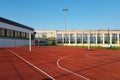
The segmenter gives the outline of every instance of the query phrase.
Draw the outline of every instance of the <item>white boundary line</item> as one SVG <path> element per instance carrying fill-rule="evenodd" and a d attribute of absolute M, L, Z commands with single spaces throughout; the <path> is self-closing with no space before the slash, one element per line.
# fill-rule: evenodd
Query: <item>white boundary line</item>
<path fill-rule="evenodd" d="M 74 72 L 70 70 L 60 66 L 59 62 L 64 58 L 70 57 L 68 56 L 65 57 L 62 57 L 57 60 L 57 66 L 61 69 L 68 72 L 73 74 L 86 80 L 90 80 L 90 79 L 81 75 Z"/>
<path fill-rule="evenodd" d="M 19 58 L 23 61 L 25 62 L 37 70 L 41 72 L 53 80 L 55 80 L 55 78 L 54 78 L 39 68 L 25 59 L 14 52 L 12 50 L 8 49 L 10 52 Z"/>

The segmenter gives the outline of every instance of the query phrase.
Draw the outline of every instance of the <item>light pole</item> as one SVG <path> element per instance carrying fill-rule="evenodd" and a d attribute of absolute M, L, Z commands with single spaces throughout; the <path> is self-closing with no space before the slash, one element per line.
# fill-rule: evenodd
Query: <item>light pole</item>
<path fill-rule="evenodd" d="M 64 15 L 65 13 L 65 33 L 66 35 L 67 25 L 67 18 L 66 14 L 68 10 L 66 7 L 64 10 L 63 8 Z M 65 41 L 64 42 L 66 43 L 66 39 L 64 39 Z M 64 36 L 64 38 L 65 38 L 65 37 Z"/>

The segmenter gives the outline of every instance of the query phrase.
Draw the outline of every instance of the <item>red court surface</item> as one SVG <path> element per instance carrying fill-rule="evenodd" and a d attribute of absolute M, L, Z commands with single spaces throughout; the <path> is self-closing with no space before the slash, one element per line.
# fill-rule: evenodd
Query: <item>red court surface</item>
<path fill-rule="evenodd" d="M 10 47 L 12 48 L 0 48 L 0 80 L 120 80 L 120 50 L 112 50 L 98 49 L 94 49 L 90 50 L 78 48 L 66 47 L 32 47 L 32 51 L 30 52 L 29 52 L 27 47 L 18 47 L 14 48 Z"/>

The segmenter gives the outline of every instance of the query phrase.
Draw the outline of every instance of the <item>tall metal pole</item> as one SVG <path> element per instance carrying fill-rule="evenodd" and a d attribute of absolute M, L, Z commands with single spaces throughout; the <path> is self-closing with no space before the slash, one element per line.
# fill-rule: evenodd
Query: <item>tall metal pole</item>
<path fill-rule="evenodd" d="M 66 35 L 67 25 L 67 18 L 66 11 L 67 13 L 68 9 L 63 9 L 63 11 L 65 15 L 65 33 Z M 66 42 L 66 38 L 64 36 L 65 44 Z"/>

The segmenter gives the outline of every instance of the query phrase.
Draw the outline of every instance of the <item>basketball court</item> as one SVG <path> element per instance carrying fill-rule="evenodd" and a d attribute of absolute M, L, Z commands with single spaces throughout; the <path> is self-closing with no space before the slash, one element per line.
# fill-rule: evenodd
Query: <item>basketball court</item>
<path fill-rule="evenodd" d="M 0 48 L 0 80 L 120 80 L 120 52 L 119 50 L 101 49 L 92 49 L 88 50 L 84 48 L 66 47 L 55 46 L 51 47 L 49 46 L 45 46 L 47 47 L 32 47 L 32 51 L 30 53 L 28 47 L 16 47 Z"/>

